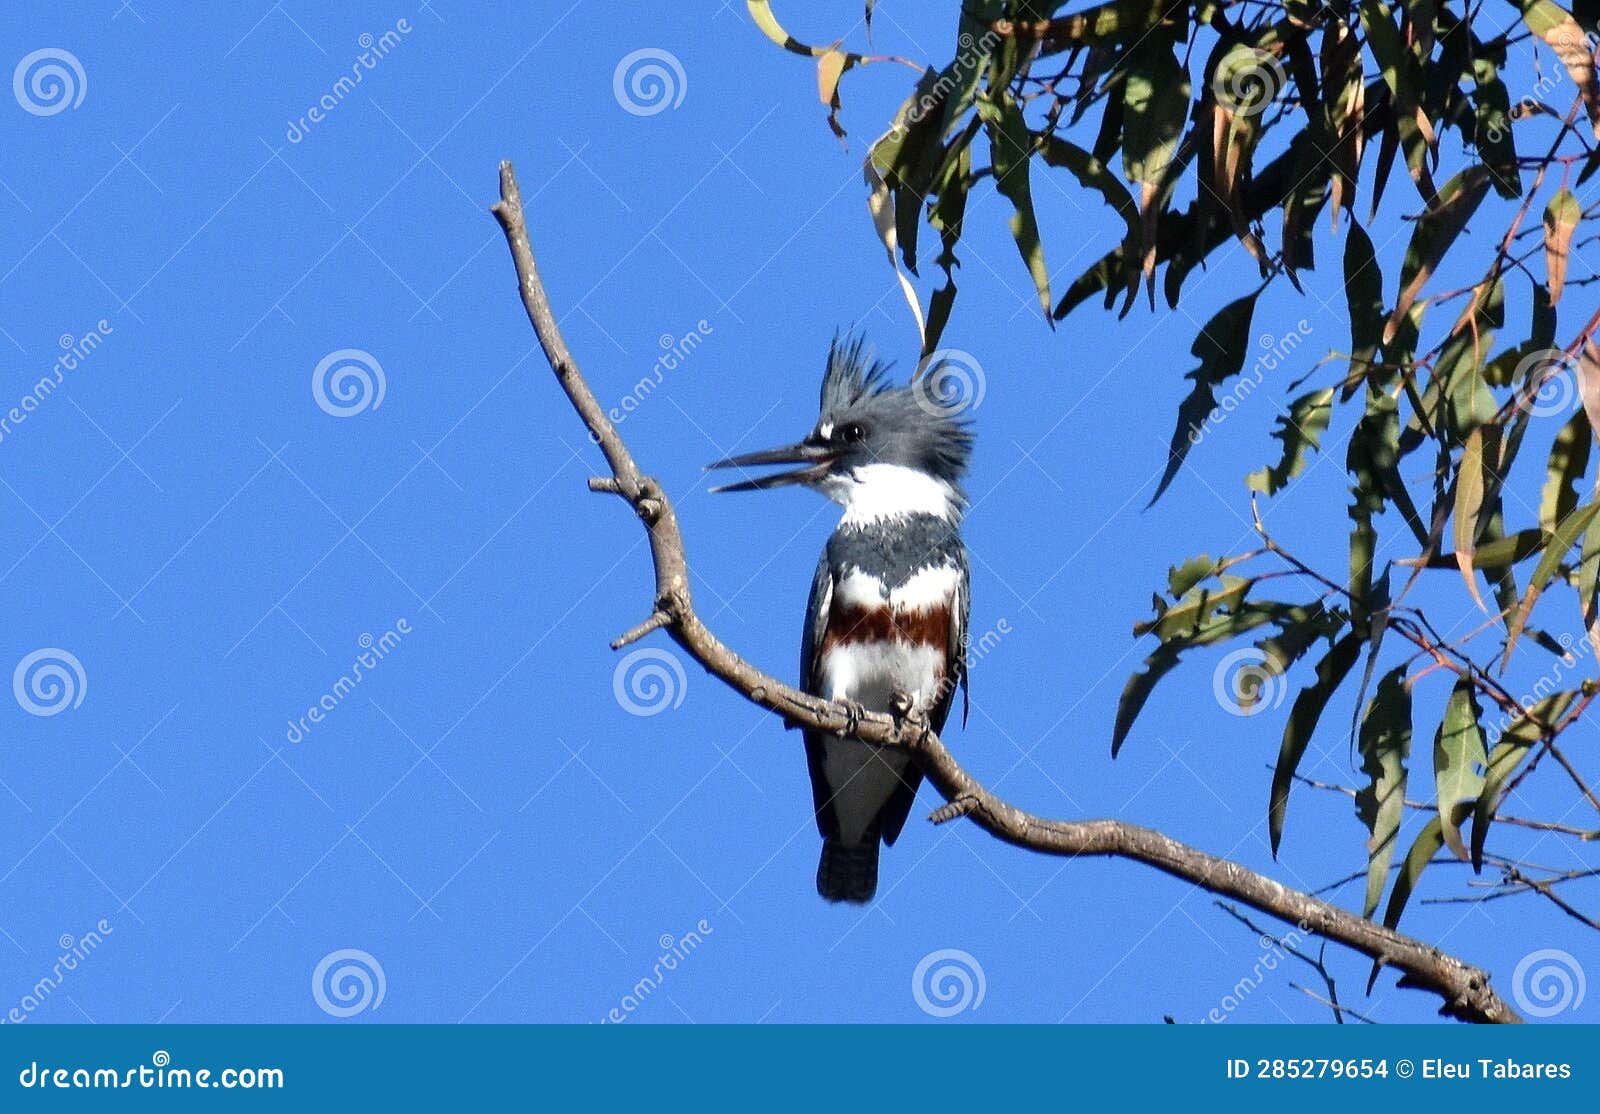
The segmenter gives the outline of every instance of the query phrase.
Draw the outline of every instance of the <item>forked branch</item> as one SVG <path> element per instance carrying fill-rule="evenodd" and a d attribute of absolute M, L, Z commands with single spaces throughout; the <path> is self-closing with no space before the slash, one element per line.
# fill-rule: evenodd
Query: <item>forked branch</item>
<path fill-rule="evenodd" d="M 1488 974 L 1441 950 L 1266 877 L 1239 864 L 1180 843 L 1158 831 L 1110 819 L 1059 821 L 1032 815 L 992 794 L 958 763 L 924 719 L 913 715 L 854 714 L 846 707 L 806 694 L 750 665 L 719 640 L 698 616 L 692 601 L 687 555 L 672 503 L 656 481 L 642 472 L 585 380 L 564 341 L 533 257 L 516 177 L 509 161 L 500 163 L 501 200 L 491 208 L 507 237 L 526 311 L 559 384 L 604 455 L 613 475 L 591 480 L 591 489 L 618 495 L 632 507 L 647 531 L 655 577 L 654 605 L 642 623 L 616 641 L 619 646 L 661 629 L 697 662 L 747 699 L 779 715 L 789 725 L 853 736 L 868 743 L 911 750 L 932 783 L 949 803 L 934 815 L 945 821 L 966 817 L 999 840 L 1040 853 L 1061 856 L 1107 856 L 1135 860 L 1352 949 L 1398 971 L 1400 984 L 1432 992 L 1442 998 L 1442 1014 L 1474 1022 L 1521 1022 L 1521 1018 L 1490 986 Z"/>

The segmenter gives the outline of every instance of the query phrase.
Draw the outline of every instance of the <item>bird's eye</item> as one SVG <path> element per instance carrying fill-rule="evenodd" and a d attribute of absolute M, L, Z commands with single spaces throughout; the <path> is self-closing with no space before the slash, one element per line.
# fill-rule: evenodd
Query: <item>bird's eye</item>
<path fill-rule="evenodd" d="M 858 423 L 850 423 L 842 428 L 837 436 L 846 443 L 856 443 L 862 441 L 866 435 L 866 428 Z"/>

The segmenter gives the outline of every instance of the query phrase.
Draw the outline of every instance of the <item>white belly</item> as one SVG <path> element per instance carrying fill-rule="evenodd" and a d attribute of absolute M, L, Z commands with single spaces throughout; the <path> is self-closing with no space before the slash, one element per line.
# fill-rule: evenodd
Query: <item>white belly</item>
<path fill-rule="evenodd" d="M 897 642 L 876 642 L 844 645 L 831 649 L 820 662 L 824 695 L 833 700 L 851 700 L 874 712 L 890 712 L 894 695 L 902 692 L 912 697 L 917 709 L 926 713 L 938 694 L 938 680 L 943 670 L 944 653 L 934 647 Z"/>

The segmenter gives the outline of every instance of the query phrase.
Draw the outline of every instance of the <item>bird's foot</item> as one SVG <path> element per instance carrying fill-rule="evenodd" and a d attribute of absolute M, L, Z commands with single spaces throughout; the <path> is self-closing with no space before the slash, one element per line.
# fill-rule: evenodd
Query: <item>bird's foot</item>
<path fill-rule="evenodd" d="M 845 728 L 840 732 L 841 736 L 853 736 L 857 734 L 864 716 L 868 714 L 864 704 L 847 698 L 840 701 L 845 710 Z"/>
<path fill-rule="evenodd" d="M 903 721 L 911 716 L 916 707 L 916 701 L 914 696 L 906 692 L 896 690 L 890 700 L 890 712 L 898 720 Z"/>

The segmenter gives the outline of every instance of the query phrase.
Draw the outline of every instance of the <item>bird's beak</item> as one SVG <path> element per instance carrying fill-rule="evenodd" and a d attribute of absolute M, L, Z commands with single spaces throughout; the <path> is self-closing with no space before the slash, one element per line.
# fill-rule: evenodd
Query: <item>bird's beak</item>
<path fill-rule="evenodd" d="M 720 468 L 735 468 L 779 464 L 801 464 L 807 466 L 790 471 L 773 473 L 765 476 L 712 488 L 712 493 L 764 490 L 812 481 L 823 476 L 835 458 L 834 451 L 825 446 L 800 441 L 793 445 L 726 458 L 707 465 L 707 469 Z"/>

